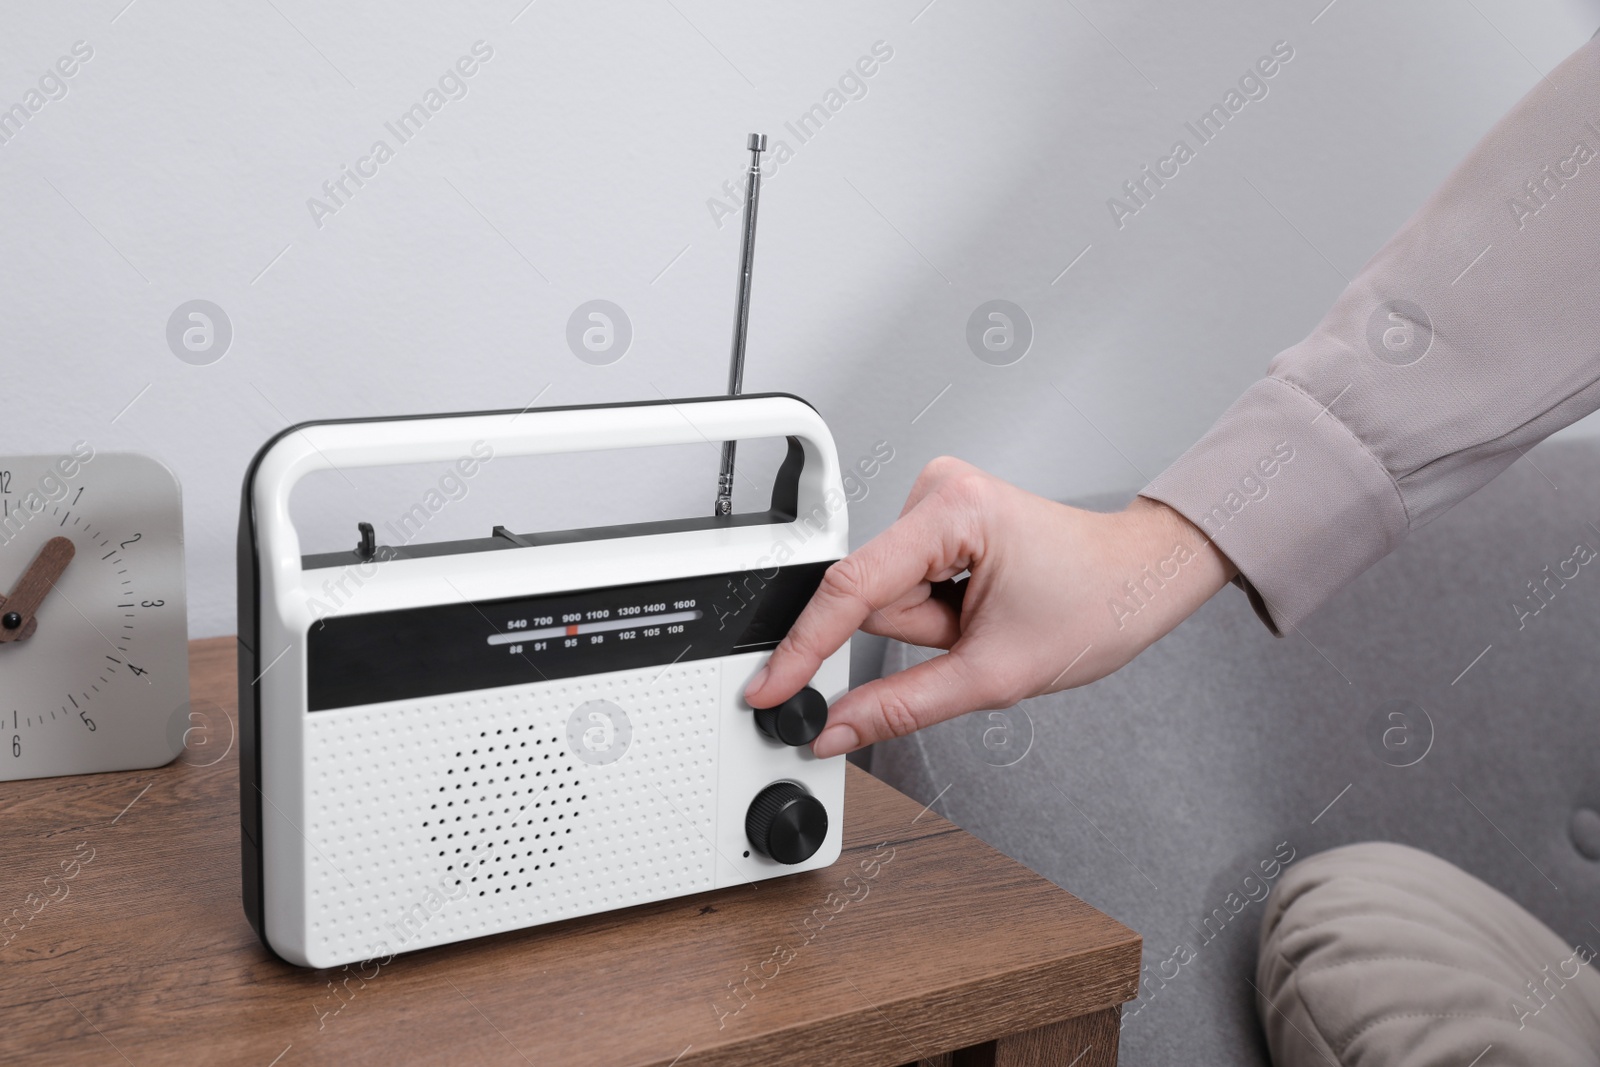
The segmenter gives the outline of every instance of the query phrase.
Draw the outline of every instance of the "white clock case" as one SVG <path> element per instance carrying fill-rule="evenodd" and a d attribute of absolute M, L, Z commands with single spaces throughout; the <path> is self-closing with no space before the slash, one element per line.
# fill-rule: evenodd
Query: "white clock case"
<path fill-rule="evenodd" d="M 128 612 L 138 612 L 131 651 L 147 672 L 138 679 L 123 674 L 86 710 L 97 723 L 94 732 L 84 733 L 63 706 L 63 721 L 26 734 L 7 729 L 4 739 L 20 736 L 24 759 L 0 758 L 0 781 L 153 768 L 169 763 L 183 751 L 185 732 L 191 725 L 188 660 L 187 600 L 181 487 L 175 474 L 161 461 L 146 454 L 92 451 L 64 485 L 91 487 L 95 502 L 81 506 L 51 499 L 27 527 L 39 526 L 38 537 L 63 534 L 82 540 L 77 523 L 68 529 L 64 515 L 88 512 L 105 534 L 87 539 L 96 546 L 92 552 L 81 549 L 59 588 L 40 610 L 42 632 L 4 651 L 17 659 L 16 670 L 38 669 L 50 674 L 81 669 L 92 679 L 106 657 L 126 672 L 127 666 L 107 653 L 126 658 L 130 650 L 119 644 Z M 73 587 L 78 573 L 104 566 L 99 547 L 116 548 L 111 565 L 120 574 L 130 573 L 135 603 L 154 597 L 164 602 L 159 609 L 115 605 L 123 590 L 113 599 L 91 599 Z M 81 663 L 41 665 L 39 657 L 65 654 L 52 652 L 51 617 L 93 626 Z M 60 471 L 61 453 L 8 457 L 0 463 L 12 472 L 18 498 L 38 484 L 41 474 Z M 131 552 L 117 542 L 138 532 L 142 536 Z M 109 514 L 102 495 L 110 487 L 117 495 Z M 12 702 L 0 709 L 8 726 L 14 723 Z M 4 691 L 5 676 L 0 671 L 0 698 L 15 696 Z"/>
<path fill-rule="evenodd" d="M 802 400 L 782 393 L 745 396 L 307 424 L 287 430 L 262 447 L 244 483 L 240 535 L 241 808 L 246 909 L 264 944 L 282 958 L 303 966 L 328 967 L 831 865 L 841 852 L 845 763 L 771 741 L 756 730 L 741 690 L 770 653 L 757 652 L 353 708 L 308 712 L 307 637 L 328 570 L 306 570 L 288 507 L 294 485 L 313 470 L 452 461 L 487 441 L 500 457 L 786 436 L 790 447 L 768 512 L 589 530 L 567 542 L 386 561 L 340 611 L 345 614 L 483 601 L 772 567 L 777 545 L 791 549 L 784 565 L 830 562 L 848 553 L 845 495 L 834 442 L 819 414 Z M 623 758 L 605 767 L 562 761 L 540 793 L 540 815 L 500 802 L 514 769 L 488 767 L 490 754 L 516 759 L 529 740 L 559 749 L 572 708 L 597 697 L 614 700 L 632 715 L 634 739 Z M 822 847 L 803 864 L 784 866 L 750 848 L 745 815 L 754 795 L 778 780 L 799 783 L 826 807 L 829 828 Z M 473 880 L 458 880 L 462 838 L 442 838 L 439 804 L 446 788 L 519 831 L 471 838 L 498 850 L 491 859 L 467 853 Z M 827 659 L 811 683 L 830 704 L 848 688 L 848 645 Z"/>

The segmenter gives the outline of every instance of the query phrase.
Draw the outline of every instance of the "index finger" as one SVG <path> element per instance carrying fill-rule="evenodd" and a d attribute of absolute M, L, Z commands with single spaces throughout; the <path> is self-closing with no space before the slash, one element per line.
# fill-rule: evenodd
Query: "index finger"
<path fill-rule="evenodd" d="M 862 547 L 829 567 L 812 597 L 764 667 L 746 687 L 745 698 L 755 707 L 771 706 L 788 698 L 806 684 L 828 656 L 841 647 L 874 611 L 901 598 L 932 575 L 947 571 L 961 553 L 961 535 L 953 528 L 948 509 L 938 505 L 936 496 L 923 500 Z"/>

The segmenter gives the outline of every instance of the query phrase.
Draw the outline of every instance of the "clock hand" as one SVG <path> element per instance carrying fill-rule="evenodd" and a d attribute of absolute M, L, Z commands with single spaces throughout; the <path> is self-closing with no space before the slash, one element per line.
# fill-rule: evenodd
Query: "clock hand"
<path fill-rule="evenodd" d="M 24 640 L 34 633 L 37 626 L 36 613 L 75 555 L 75 545 L 69 538 L 55 537 L 46 542 L 27 570 L 23 574 L 10 595 L 0 602 L 0 643 L 10 643 Z"/>

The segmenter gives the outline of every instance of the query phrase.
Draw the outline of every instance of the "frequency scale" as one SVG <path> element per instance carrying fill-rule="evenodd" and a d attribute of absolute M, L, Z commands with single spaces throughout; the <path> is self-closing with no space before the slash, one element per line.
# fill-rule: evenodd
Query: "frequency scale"
<path fill-rule="evenodd" d="M 798 695 L 776 707 L 750 708 L 742 693 L 818 587 L 825 569 L 848 551 L 843 481 L 833 440 L 821 416 L 800 398 L 782 394 L 740 395 L 763 137 L 752 136 L 729 395 L 680 400 L 310 423 L 283 431 L 258 452 L 243 483 L 239 546 L 242 867 L 244 909 L 265 946 L 296 965 L 329 967 L 831 865 L 841 851 L 845 760 L 818 760 L 809 748 L 848 682 L 848 646 L 832 654 Z M 353 551 L 304 555 L 288 509 L 292 488 L 312 471 L 723 441 L 717 496 L 708 516 L 521 535 L 496 526 L 491 537 L 433 544 L 381 545 L 367 522 Z M 734 441 L 784 436 L 789 447 L 764 510 L 733 510 Z M 327 589 L 349 593 L 332 612 L 323 609 Z"/>
<path fill-rule="evenodd" d="M 170 470 L 149 456 L 99 452 L 81 441 L 62 455 L 0 456 L 0 764 L 0 781 L 154 767 L 170 762 L 182 748 L 182 732 L 169 729 L 175 717 L 186 715 L 188 692 L 187 628 L 180 487 Z"/>

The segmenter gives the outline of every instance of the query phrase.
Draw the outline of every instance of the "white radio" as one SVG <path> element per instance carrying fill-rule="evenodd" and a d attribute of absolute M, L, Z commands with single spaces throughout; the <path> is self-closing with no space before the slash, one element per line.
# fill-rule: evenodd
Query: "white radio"
<path fill-rule="evenodd" d="M 729 397 L 301 424 L 271 439 L 256 456 L 244 481 L 238 556 L 243 896 L 248 917 L 266 946 L 294 964 L 328 967 L 826 866 L 840 855 L 845 760 L 817 760 L 807 747 L 848 685 L 848 647 L 827 659 L 808 687 L 778 708 L 751 709 L 741 693 L 804 606 L 828 565 L 848 552 L 844 486 L 833 440 L 819 414 L 792 395 L 739 394 L 762 139 L 754 136 Z M 725 441 L 715 514 L 698 518 L 530 534 L 497 529 L 484 539 L 387 548 L 366 523 L 355 551 L 303 557 L 288 508 L 292 487 L 312 471 L 514 455 L 532 455 L 709 441 Z M 767 511 L 732 512 L 733 440 L 772 435 L 789 440 Z M 349 597 L 327 615 L 326 584 L 343 578 Z"/>

